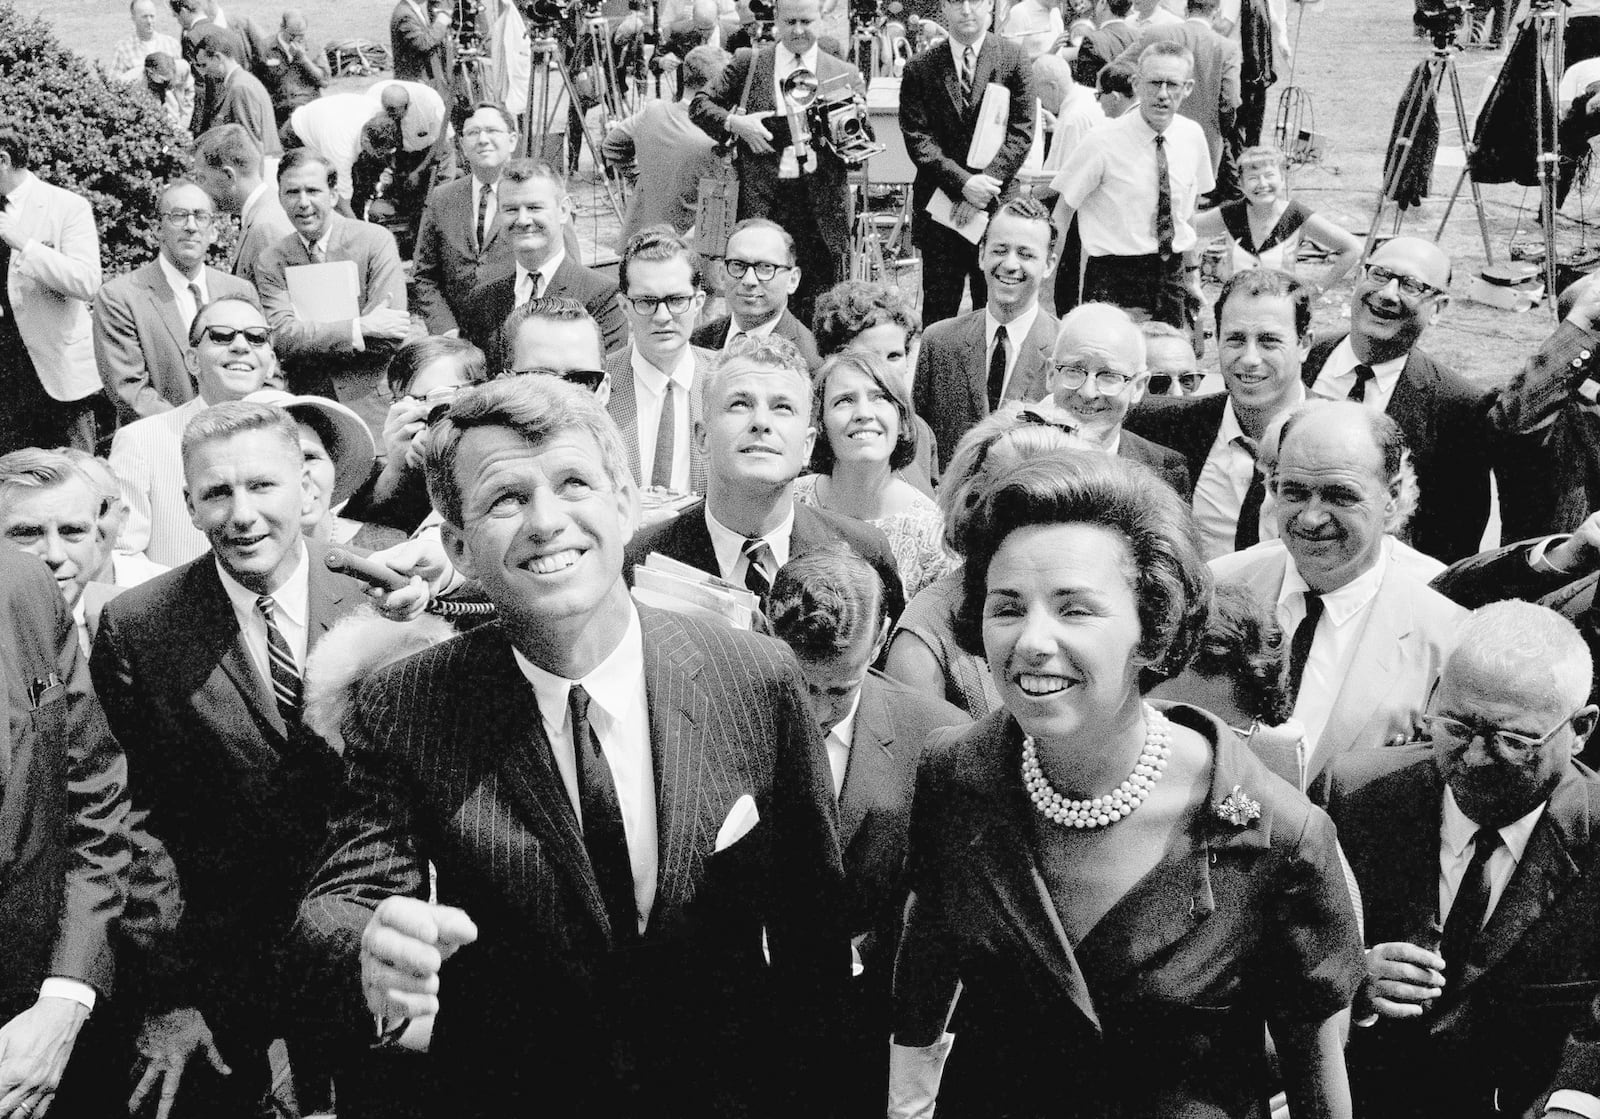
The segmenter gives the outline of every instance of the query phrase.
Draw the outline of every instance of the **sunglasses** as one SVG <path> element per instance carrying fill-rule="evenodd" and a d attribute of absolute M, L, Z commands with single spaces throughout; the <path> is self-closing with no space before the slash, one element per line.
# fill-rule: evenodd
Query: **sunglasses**
<path fill-rule="evenodd" d="M 1204 379 L 1205 373 L 1193 373 L 1174 376 L 1165 374 L 1151 374 L 1148 384 L 1149 392 L 1153 395 L 1170 395 L 1175 379 L 1185 394 L 1193 394 L 1198 390 Z"/>
<path fill-rule="evenodd" d="M 531 367 L 524 369 L 511 369 L 502 374 L 501 378 L 530 375 L 552 376 L 585 389 L 590 392 L 597 392 L 606 377 L 605 371 L 589 369 L 577 369 L 561 371 L 545 368 Z"/>
<path fill-rule="evenodd" d="M 229 346 L 242 334 L 249 346 L 259 348 L 267 346 L 271 341 L 270 331 L 265 328 L 232 328 L 220 326 L 207 326 L 202 329 L 203 336 L 214 345 Z"/>

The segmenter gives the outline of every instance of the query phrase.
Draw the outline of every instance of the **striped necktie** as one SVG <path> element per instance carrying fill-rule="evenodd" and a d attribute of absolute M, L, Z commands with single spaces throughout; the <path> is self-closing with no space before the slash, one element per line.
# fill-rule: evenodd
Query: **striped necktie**
<path fill-rule="evenodd" d="M 970 104 L 972 98 L 974 75 L 975 57 L 973 49 L 970 45 L 965 47 L 963 52 L 960 84 L 964 102 Z"/>
<path fill-rule="evenodd" d="M 256 604 L 266 623 L 271 683 L 280 714 L 288 726 L 293 727 L 300 723 L 302 705 L 303 682 L 295 660 L 287 642 L 275 619 L 276 604 L 272 596 L 259 596 Z"/>

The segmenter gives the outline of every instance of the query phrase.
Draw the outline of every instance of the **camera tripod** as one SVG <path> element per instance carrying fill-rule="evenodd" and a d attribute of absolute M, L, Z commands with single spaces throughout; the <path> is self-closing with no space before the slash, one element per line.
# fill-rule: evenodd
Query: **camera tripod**
<path fill-rule="evenodd" d="M 612 210 L 619 222 L 623 219 L 623 206 L 612 180 L 606 173 L 601 143 L 592 133 L 579 107 L 581 102 L 571 75 L 550 27 L 530 28 L 531 63 L 527 112 L 524 118 L 523 149 L 529 158 L 542 159 L 553 167 L 562 167 L 561 158 L 549 158 L 548 148 L 555 137 L 566 137 L 569 143 L 587 145 Z M 579 133 L 576 140 L 568 136 L 568 114 L 575 115 Z"/>
<path fill-rule="evenodd" d="M 603 104 L 609 119 L 619 119 L 630 114 L 643 97 L 630 95 L 623 75 L 619 73 L 611 46 L 611 28 L 605 16 L 584 14 L 579 19 L 576 42 L 570 64 L 571 73 L 587 76 L 591 101 Z"/>
<path fill-rule="evenodd" d="M 1462 144 L 1468 155 L 1468 166 L 1464 167 L 1435 237 L 1441 237 L 1462 182 L 1470 177 L 1471 134 L 1454 56 L 1460 49 L 1449 32 L 1435 32 L 1432 54 L 1421 64 L 1426 76 L 1422 82 L 1412 80 L 1401 107 L 1401 125 L 1388 153 L 1384 186 L 1376 207 L 1362 253 L 1363 262 L 1372 254 L 1387 205 L 1395 200 L 1415 152 L 1415 143 L 1431 104 L 1437 104 L 1442 92 L 1448 87 Z M 1471 189 L 1487 265 L 1494 263 L 1482 195 L 1476 179 L 1471 179 Z M 1392 232 L 1398 234 L 1403 212 L 1397 201 Z"/>

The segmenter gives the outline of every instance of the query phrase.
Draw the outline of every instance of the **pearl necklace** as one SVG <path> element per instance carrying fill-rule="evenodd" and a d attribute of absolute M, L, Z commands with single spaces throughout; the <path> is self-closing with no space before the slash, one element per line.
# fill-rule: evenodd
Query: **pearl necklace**
<path fill-rule="evenodd" d="M 1158 711 L 1145 703 L 1145 746 L 1131 774 L 1116 788 L 1104 796 L 1079 800 L 1065 798 L 1053 788 L 1039 766 L 1034 738 L 1024 737 L 1021 772 L 1024 784 L 1035 807 L 1046 819 L 1065 827 L 1090 829 L 1108 826 L 1129 815 L 1139 807 L 1164 772 L 1171 754 L 1169 721 Z"/>

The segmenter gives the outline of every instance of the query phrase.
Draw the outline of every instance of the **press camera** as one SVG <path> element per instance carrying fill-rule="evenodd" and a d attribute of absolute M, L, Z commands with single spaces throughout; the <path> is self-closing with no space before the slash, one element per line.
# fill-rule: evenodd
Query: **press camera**
<path fill-rule="evenodd" d="M 817 145 L 831 152 L 847 165 L 856 166 L 886 148 L 875 141 L 866 108 L 857 97 L 849 75 L 838 75 L 821 84 L 809 70 L 800 69 L 793 72 L 784 79 L 783 87 L 791 128 L 797 148 Z M 802 165 L 807 163 L 805 151 L 799 151 Z"/>

